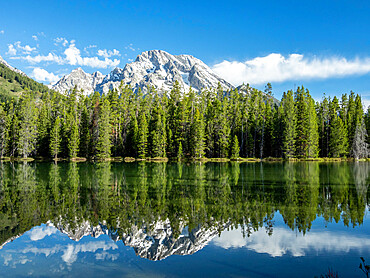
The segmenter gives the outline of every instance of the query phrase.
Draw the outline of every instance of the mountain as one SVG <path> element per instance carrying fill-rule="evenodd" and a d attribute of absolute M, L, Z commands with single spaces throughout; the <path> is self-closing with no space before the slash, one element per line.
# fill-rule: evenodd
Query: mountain
<path fill-rule="evenodd" d="M 0 102 L 5 102 L 10 100 L 13 98 L 19 98 L 22 93 L 28 90 L 30 90 L 36 94 L 36 96 L 40 96 L 44 93 L 51 90 L 43 84 L 39 83 L 34 80 L 30 78 L 23 72 L 11 66 L 0 56 Z"/>
<path fill-rule="evenodd" d="M 81 68 L 77 68 L 67 75 L 62 77 L 58 82 L 54 84 L 51 88 L 62 93 L 73 89 L 76 85 L 79 90 L 83 90 L 85 93 L 89 94 L 95 91 L 97 87 L 103 80 L 105 76 L 101 72 L 96 72 L 92 74 L 85 73 Z"/>
<path fill-rule="evenodd" d="M 175 235 L 169 220 L 159 220 L 147 225 L 140 226 L 134 225 L 128 230 L 123 231 L 119 228 L 111 230 L 107 227 L 105 221 L 94 226 L 88 221 L 83 221 L 72 226 L 62 220 L 55 224 L 50 221 L 46 224 L 56 228 L 74 241 L 78 241 L 87 235 L 96 238 L 104 234 L 108 235 L 112 240 L 116 242 L 120 240 L 127 246 L 132 247 L 137 255 L 143 258 L 156 261 L 164 259 L 172 255 L 188 255 L 193 254 L 206 246 L 212 239 L 218 235 L 220 231 L 220 227 L 216 226 L 198 226 L 190 231 L 182 224 L 180 228 L 183 232 L 179 235 Z M 221 224 L 221 231 L 229 226 L 229 224 Z"/>
<path fill-rule="evenodd" d="M 217 88 L 219 82 L 225 91 L 234 87 L 231 84 L 219 77 L 204 63 L 200 60 L 190 55 L 172 55 L 164 51 L 158 50 L 152 50 L 144 52 L 137 56 L 135 61 L 126 65 L 123 69 L 117 68 L 105 76 L 98 72 L 91 74 L 86 73 L 80 68 L 74 70 L 70 73 L 51 86 L 55 90 L 63 93 L 70 90 L 76 85 L 78 89 L 82 89 L 86 94 L 90 94 L 95 91 L 102 93 L 106 93 L 111 89 L 117 88 L 122 83 L 128 85 L 136 91 L 140 88 L 145 92 L 148 86 L 153 86 L 160 91 L 167 91 L 171 90 L 174 83 L 177 80 L 183 89 L 188 90 L 190 86 L 197 91 L 207 88 Z"/>
<path fill-rule="evenodd" d="M 0 64 L 1 64 L 8 68 L 14 72 L 20 74 L 24 76 L 28 76 L 25 73 L 18 69 L 11 66 L 0 56 Z"/>

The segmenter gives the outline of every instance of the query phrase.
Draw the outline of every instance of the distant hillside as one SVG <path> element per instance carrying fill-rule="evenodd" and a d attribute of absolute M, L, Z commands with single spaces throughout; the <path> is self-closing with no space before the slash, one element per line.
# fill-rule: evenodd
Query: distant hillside
<path fill-rule="evenodd" d="M 12 98 L 18 98 L 25 90 L 30 90 L 37 94 L 42 94 L 50 90 L 48 87 L 42 84 L 35 81 L 24 74 L 13 70 L 8 67 L 7 64 L 0 63 L 0 101 L 3 102 Z"/>

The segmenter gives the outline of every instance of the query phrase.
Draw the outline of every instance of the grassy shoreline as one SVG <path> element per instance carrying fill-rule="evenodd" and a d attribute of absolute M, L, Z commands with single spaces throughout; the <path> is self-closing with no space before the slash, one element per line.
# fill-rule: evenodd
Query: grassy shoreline
<path fill-rule="evenodd" d="M 202 163 L 211 162 L 222 162 L 220 163 L 229 162 L 249 163 L 266 162 L 352 162 L 357 161 L 361 162 L 370 161 L 370 158 L 361 159 L 347 158 L 291 158 L 287 159 L 270 157 L 261 159 L 259 158 L 186 158 L 182 159 L 162 157 L 146 158 L 143 159 L 131 157 L 113 157 L 102 159 L 88 159 L 83 157 L 67 158 L 60 158 L 56 159 L 40 157 L 32 158 L 1 157 L 0 160 L 2 162 L 33 162 L 31 161 L 40 162 L 127 162 L 157 162 L 204 162 Z"/>

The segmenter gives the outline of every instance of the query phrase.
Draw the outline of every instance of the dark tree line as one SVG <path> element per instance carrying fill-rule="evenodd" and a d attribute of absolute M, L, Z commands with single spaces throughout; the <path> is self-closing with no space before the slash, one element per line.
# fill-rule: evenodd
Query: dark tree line
<path fill-rule="evenodd" d="M 104 96 L 96 92 L 89 96 L 84 96 L 75 89 L 66 95 L 47 91 L 39 98 L 31 91 L 27 91 L 17 100 L 13 99 L 0 105 L 0 156 L 5 157 L 39 157 L 68 158 L 83 157 L 91 159 L 105 159 L 111 157 L 130 157 L 141 158 L 154 157 L 185 158 L 223 158 L 254 157 L 261 158 L 272 157 L 295 158 L 340 157 L 365 158 L 369 156 L 369 111 L 364 113 L 360 96 L 352 92 L 348 95 L 344 94 L 341 99 L 324 97 L 321 102 L 315 102 L 307 89 L 300 87 L 294 92 L 290 91 L 284 93 L 280 102 L 272 98 L 271 85 L 267 84 L 265 92 L 247 86 L 244 91 L 232 90 L 225 93 L 220 87 L 213 90 L 207 90 L 197 93 L 192 90 L 182 93 L 177 82 L 168 94 L 161 94 L 151 87 L 147 94 L 135 93 L 127 86 L 121 85 L 118 90 L 112 90 Z"/>

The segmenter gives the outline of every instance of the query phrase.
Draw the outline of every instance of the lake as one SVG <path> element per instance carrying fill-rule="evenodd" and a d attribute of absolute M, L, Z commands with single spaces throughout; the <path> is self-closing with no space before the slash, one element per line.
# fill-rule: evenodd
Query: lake
<path fill-rule="evenodd" d="M 0 277 L 53 276 L 172 277 L 312 277 L 326 274 L 330 268 L 341 277 L 366 277 L 358 267 L 362 256 L 370 265 L 370 219 L 369 215 L 370 193 L 370 162 L 353 162 L 324 163 L 312 162 L 280 163 L 134 163 L 0 163 Z"/>

